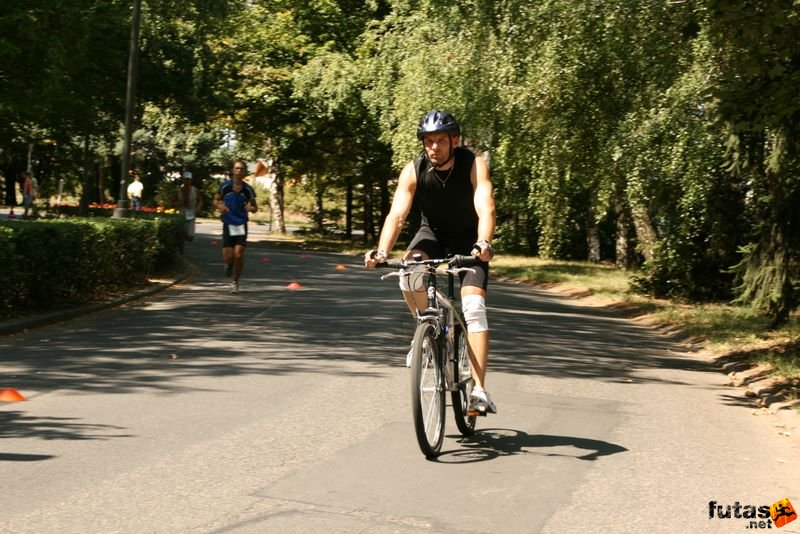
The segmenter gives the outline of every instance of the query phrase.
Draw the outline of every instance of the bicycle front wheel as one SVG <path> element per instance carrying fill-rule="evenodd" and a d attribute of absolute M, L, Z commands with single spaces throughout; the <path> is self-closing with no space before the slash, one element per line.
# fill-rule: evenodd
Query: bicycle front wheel
<path fill-rule="evenodd" d="M 470 396 L 474 383 L 472 376 L 467 336 L 460 325 L 456 325 L 455 336 L 456 366 L 457 387 L 452 392 L 452 403 L 456 424 L 462 435 L 467 436 L 474 434 L 477 418 L 474 412 L 470 413 Z"/>
<path fill-rule="evenodd" d="M 413 342 L 412 357 L 412 376 L 411 380 L 412 410 L 416 437 L 421 450 L 427 458 L 434 458 L 438 455 L 441 448 L 444 436 L 445 414 L 445 399 L 444 376 L 439 356 L 434 326 L 430 323 L 421 323 L 417 328 Z"/>

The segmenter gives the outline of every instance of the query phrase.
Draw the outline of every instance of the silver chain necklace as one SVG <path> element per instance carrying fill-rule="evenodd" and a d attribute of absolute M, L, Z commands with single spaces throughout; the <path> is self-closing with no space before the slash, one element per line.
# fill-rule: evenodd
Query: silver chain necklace
<path fill-rule="evenodd" d="M 443 180 L 435 169 L 435 168 L 431 167 L 431 171 L 432 170 L 434 175 L 438 180 L 444 188 L 446 188 L 446 184 L 450 177 L 452 173 L 455 166 L 455 162 L 454 161 L 450 168 L 447 175 Z"/>

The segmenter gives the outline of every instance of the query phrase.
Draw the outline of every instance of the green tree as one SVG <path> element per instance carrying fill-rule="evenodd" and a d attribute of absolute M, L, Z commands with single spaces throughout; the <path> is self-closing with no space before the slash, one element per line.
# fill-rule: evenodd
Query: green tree
<path fill-rule="evenodd" d="M 798 304 L 798 276 L 800 261 L 800 169 L 800 45 L 796 37 L 800 27 L 800 10 L 795 2 L 786 0 L 754 1 L 708 0 L 705 4 L 708 10 L 707 29 L 711 45 L 710 54 L 716 68 L 710 73 L 715 81 L 711 97 L 728 138 L 728 155 L 731 171 L 747 189 L 747 209 L 753 217 L 751 243 L 744 248 L 745 257 L 735 270 L 740 274 L 739 301 L 766 311 L 772 318 L 773 327 L 783 323 Z"/>

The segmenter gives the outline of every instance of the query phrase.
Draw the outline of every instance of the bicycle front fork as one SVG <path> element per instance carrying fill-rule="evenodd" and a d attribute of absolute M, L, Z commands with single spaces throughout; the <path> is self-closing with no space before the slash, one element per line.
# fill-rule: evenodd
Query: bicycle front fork
<path fill-rule="evenodd" d="M 440 360 L 444 369 L 445 379 L 445 389 L 448 391 L 454 391 L 457 387 L 459 379 L 457 372 L 457 358 L 455 346 L 455 334 L 453 325 L 448 320 L 448 310 L 441 308 L 439 310 L 439 319 L 441 327 L 440 336 L 441 341 L 440 346 Z"/>

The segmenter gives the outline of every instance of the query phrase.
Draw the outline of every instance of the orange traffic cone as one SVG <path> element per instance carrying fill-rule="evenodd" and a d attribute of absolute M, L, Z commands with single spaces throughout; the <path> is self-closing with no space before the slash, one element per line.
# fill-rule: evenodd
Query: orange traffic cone
<path fill-rule="evenodd" d="M 24 401 L 25 397 L 20 394 L 16 389 L 12 388 L 5 388 L 0 390 L 0 402 L 15 402 Z"/>
<path fill-rule="evenodd" d="M 336 267 L 337 270 L 344 270 L 346 269 L 345 265 L 341 264 L 338 264 Z"/>
<path fill-rule="evenodd" d="M 291 290 L 299 289 L 303 286 L 297 282 L 292 282 L 287 285 L 287 288 Z"/>

